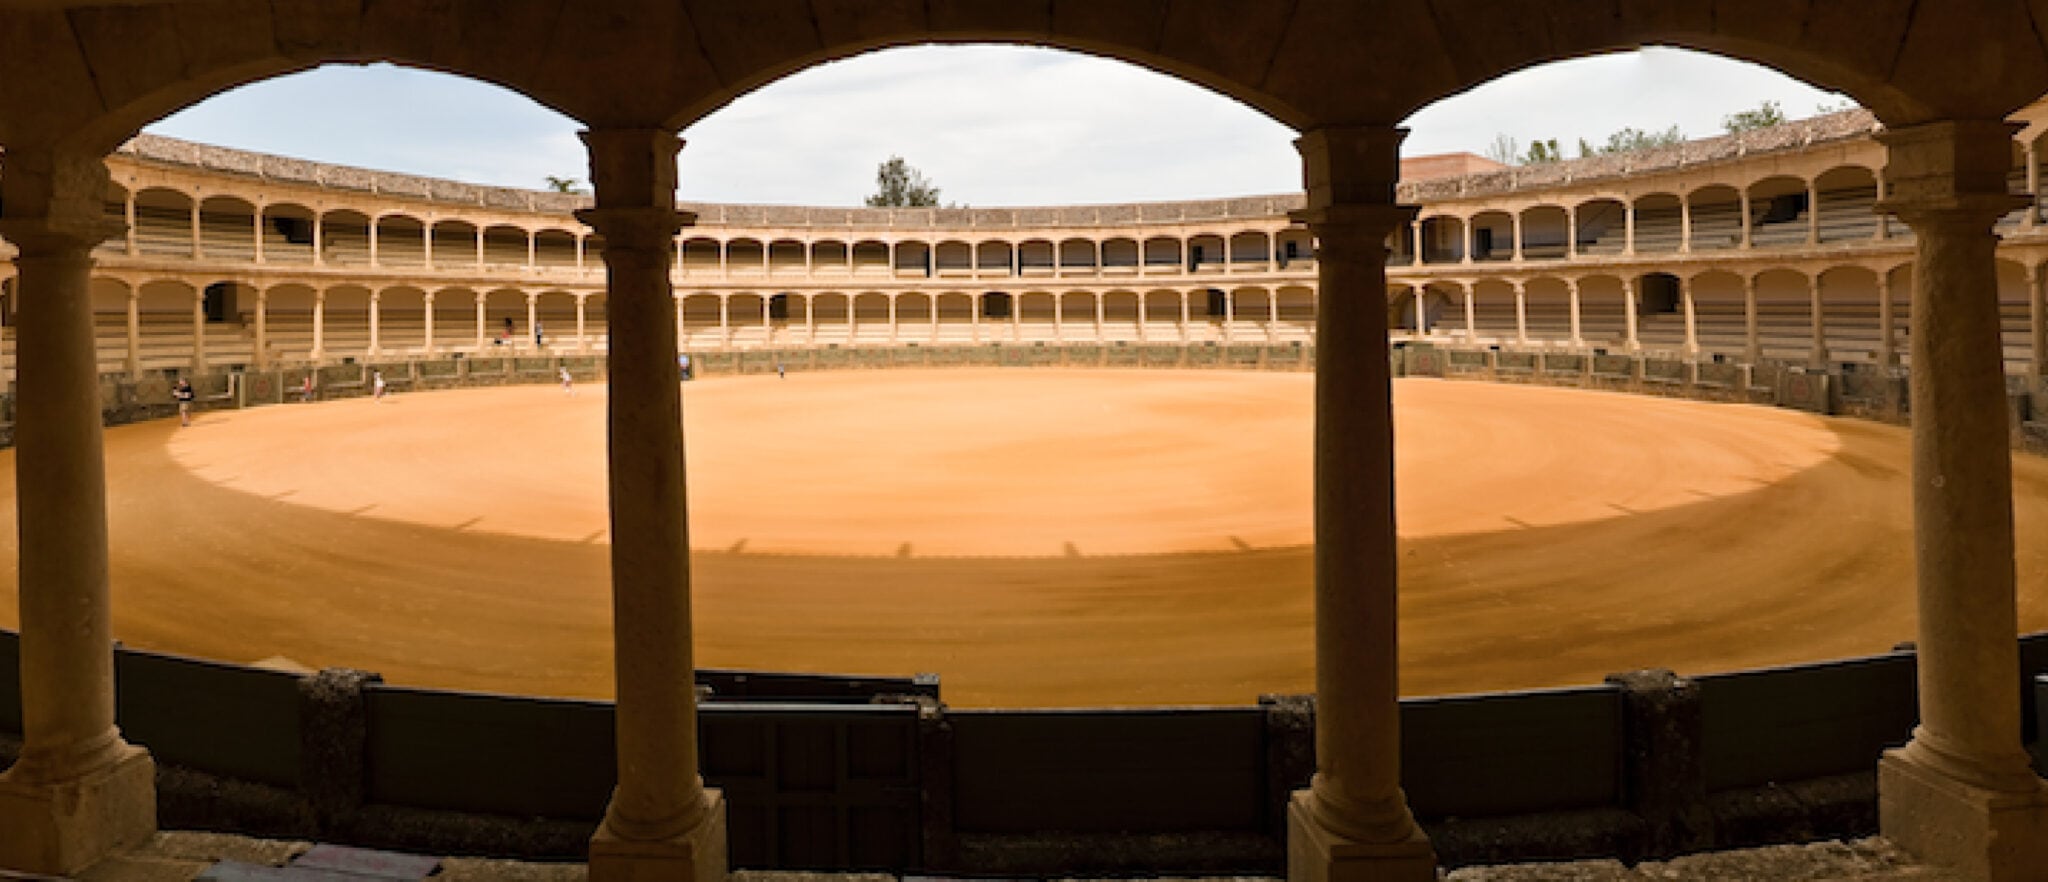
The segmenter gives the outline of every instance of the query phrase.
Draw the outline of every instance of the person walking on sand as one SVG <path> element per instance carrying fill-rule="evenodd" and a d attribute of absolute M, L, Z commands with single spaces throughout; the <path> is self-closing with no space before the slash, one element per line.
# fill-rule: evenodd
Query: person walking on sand
<path fill-rule="evenodd" d="M 180 378 L 172 390 L 174 399 L 176 400 L 182 426 L 191 426 L 191 411 L 195 396 L 194 390 L 188 380 L 184 378 Z"/>
<path fill-rule="evenodd" d="M 380 370 L 373 370 L 372 374 L 373 382 L 373 400 L 377 403 L 381 403 L 385 396 L 387 388 L 387 384 Z"/>
<path fill-rule="evenodd" d="M 775 364 L 775 368 L 779 379 L 786 379 L 786 370 L 784 362 L 778 359 Z"/>
<path fill-rule="evenodd" d="M 573 378 L 571 372 L 565 367 L 558 367 L 558 373 L 563 392 L 568 396 L 574 397 L 576 393 L 573 387 Z"/>
<path fill-rule="evenodd" d="M 314 375 L 309 372 L 302 382 L 300 390 L 302 403 L 309 403 L 314 400 L 315 392 Z"/>

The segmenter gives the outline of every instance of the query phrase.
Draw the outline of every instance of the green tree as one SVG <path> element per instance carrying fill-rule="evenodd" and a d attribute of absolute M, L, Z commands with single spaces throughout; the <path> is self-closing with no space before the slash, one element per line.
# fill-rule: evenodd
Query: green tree
<path fill-rule="evenodd" d="M 1738 112 L 1724 117 L 1723 125 L 1727 133 L 1732 134 L 1780 125 L 1788 121 L 1778 101 L 1764 100 L 1755 108 Z"/>
<path fill-rule="evenodd" d="M 578 179 L 571 177 L 559 177 L 548 174 L 545 179 L 549 189 L 555 192 L 567 194 L 579 194 L 583 192 Z"/>
<path fill-rule="evenodd" d="M 1599 151 L 1602 155 L 1625 153 L 1673 145 L 1685 141 L 1684 135 L 1677 125 L 1673 125 L 1667 129 L 1655 132 L 1639 130 L 1633 127 L 1626 127 L 1611 134 Z"/>
<path fill-rule="evenodd" d="M 1563 155 L 1557 139 L 1539 139 L 1531 142 L 1522 162 L 1529 165 L 1553 163 L 1563 159 Z"/>
<path fill-rule="evenodd" d="M 917 169 L 908 165 L 901 156 L 893 156 L 878 165 L 876 176 L 877 192 L 865 199 L 867 207 L 933 207 L 939 204 L 939 190 Z"/>

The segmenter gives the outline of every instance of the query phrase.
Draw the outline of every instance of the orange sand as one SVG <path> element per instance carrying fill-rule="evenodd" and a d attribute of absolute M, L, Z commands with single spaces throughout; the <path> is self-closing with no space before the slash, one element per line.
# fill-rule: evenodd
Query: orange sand
<path fill-rule="evenodd" d="M 963 706 L 1233 703 L 1311 687 L 1309 376 L 1291 374 L 960 369 L 728 379 L 686 385 L 699 665 L 858 673 L 940 672 L 948 702 Z M 1420 694 L 1588 683 L 1611 671 L 1654 665 L 1694 672 L 1878 652 L 1914 634 L 1905 432 L 1894 428 L 1770 409 L 1574 391 L 1415 380 L 1398 383 L 1404 690 Z M 610 693 L 602 385 L 570 398 L 546 386 L 428 393 L 204 415 L 188 430 L 169 420 L 108 431 L 117 635 L 134 646 L 234 660 L 375 669 L 397 684 L 594 697 Z M 2038 536 L 2048 520 L 2048 461 L 2017 459 L 2020 536 Z M 2022 624 L 2048 628 L 2048 574 L 2038 542 L 2021 541 Z M 0 524 L 0 559 L 14 560 L 12 523 Z M 11 488 L 12 452 L 0 455 L 0 487 Z"/>

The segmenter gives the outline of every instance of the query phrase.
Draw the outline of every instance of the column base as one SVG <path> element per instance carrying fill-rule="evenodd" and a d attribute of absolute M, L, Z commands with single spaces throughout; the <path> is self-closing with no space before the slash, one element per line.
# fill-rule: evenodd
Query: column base
<path fill-rule="evenodd" d="M 696 827 L 672 839 L 653 841 L 628 840 L 617 837 L 607 824 L 601 826 L 591 840 L 588 869 L 590 882 L 714 882 L 726 879 L 728 874 L 726 807 L 721 790 L 708 789 L 704 792 L 711 805 L 702 822 Z"/>
<path fill-rule="evenodd" d="M 2041 882 L 2048 879 L 2048 782 L 2041 782 L 2033 794 L 1991 791 L 1953 780 L 1894 751 L 1887 751 L 1878 766 L 1881 835 L 1923 860 L 1959 871 L 1966 877 L 1991 882 Z"/>
<path fill-rule="evenodd" d="M 23 784 L 0 774 L 0 835 L 0 869 L 64 876 L 80 871 L 113 853 L 146 842 L 156 831 L 155 765 L 146 748 L 127 746 L 116 761 L 72 780 L 49 784 Z"/>
<path fill-rule="evenodd" d="M 1310 811 L 1310 790 L 1293 792 L 1288 809 L 1287 856 L 1287 882 L 1434 882 L 1437 878 L 1435 854 L 1427 836 L 1418 827 L 1408 840 L 1392 843 L 1364 843 L 1352 841 L 1322 827 Z"/>

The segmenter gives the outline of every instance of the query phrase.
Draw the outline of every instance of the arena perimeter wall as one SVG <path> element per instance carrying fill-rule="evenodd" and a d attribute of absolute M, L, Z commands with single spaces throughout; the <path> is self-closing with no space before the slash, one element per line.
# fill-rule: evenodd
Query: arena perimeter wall
<path fill-rule="evenodd" d="M 700 675 L 702 771 L 728 798 L 733 866 L 931 873 L 1278 872 L 1282 866 L 1285 798 L 1313 773 L 1313 697 L 1267 696 L 1256 707 L 951 710 L 939 702 L 935 681 L 718 672 Z M 1864 658 L 1683 678 L 1664 670 L 1634 672 L 1576 688 L 1403 700 L 1404 788 L 1447 865 L 1608 855 L 1632 862 L 1710 848 L 1868 835 L 1877 829 L 1874 763 L 1883 749 L 1906 741 L 1916 718 L 1911 650 Z M 217 830 L 437 853 L 580 857 L 615 781 L 611 704 L 394 687 L 365 672 L 336 669 L 301 675 L 121 648 L 116 653 L 119 724 L 157 757 L 160 822 L 167 828 Z M 2027 740 L 2048 771 L 2048 631 L 2020 638 Z M 0 631 L 0 733 L 21 729 L 17 635 Z M 0 763 L 18 754 L 19 738 L 0 735 Z"/>
<path fill-rule="evenodd" d="M 1313 773 L 1313 697 L 1272 695 L 1253 708 L 948 710 L 933 680 L 699 671 L 704 776 L 727 794 L 735 867 L 1004 874 L 1140 871 L 1279 872 L 1284 857 L 1284 799 Z M 1605 855 L 1632 861 L 1708 849 L 1875 832 L 1875 760 L 1883 748 L 1905 742 L 1917 717 L 1911 650 L 1867 658 L 1684 678 L 1660 670 L 1617 675 L 1594 687 L 1404 700 L 1404 788 L 1447 865 Z M 615 780 L 610 704 L 386 686 L 375 674 L 335 669 L 304 676 L 119 648 L 119 719 L 125 733 L 157 756 L 162 824 L 435 852 L 570 858 L 581 856 Z M 1702 363 L 1634 356 L 1400 345 L 1391 352 L 1394 374 L 1550 384 L 1776 405 L 1904 422 L 1904 373 Z M 1098 366 L 1310 370 L 1311 346 L 981 346 L 975 347 L 762 351 L 697 356 L 698 377 L 799 370 L 958 366 Z M 600 358 L 448 360 L 317 367 L 315 399 L 363 395 L 371 368 L 401 389 L 553 382 L 561 367 L 585 381 L 602 376 Z M 205 407 L 242 407 L 299 400 L 306 368 L 196 377 Z M 2048 632 L 2021 638 L 2025 739 L 2048 772 Z M 109 425 L 171 414 L 168 374 L 101 378 Z M 0 630 L 0 762 L 16 755 L 20 725 L 17 635 Z M 2015 444 L 2048 448 L 2027 391 L 2014 388 Z"/>

